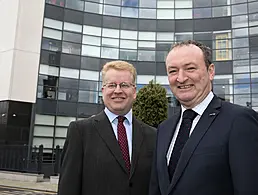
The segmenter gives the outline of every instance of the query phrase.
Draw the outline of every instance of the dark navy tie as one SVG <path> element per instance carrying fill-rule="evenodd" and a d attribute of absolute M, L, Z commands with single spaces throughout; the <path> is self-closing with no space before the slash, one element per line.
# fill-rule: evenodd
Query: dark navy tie
<path fill-rule="evenodd" d="M 181 123 L 180 127 L 172 153 L 170 158 L 169 165 L 168 167 L 170 180 L 172 180 L 177 164 L 184 146 L 187 141 L 189 137 L 191 127 L 194 119 L 197 115 L 198 114 L 194 111 L 190 109 L 188 109 L 184 111 L 182 119 L 182 123 Z"/>

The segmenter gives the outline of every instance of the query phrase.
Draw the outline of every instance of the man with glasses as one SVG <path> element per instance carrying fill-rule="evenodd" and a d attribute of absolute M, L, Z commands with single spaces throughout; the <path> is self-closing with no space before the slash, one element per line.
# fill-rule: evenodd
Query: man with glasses
<path fill-rule="evenodd" d="M 67 137 L 65 144 L 58 190 L 58 195 L 147 195 L 150 177 L 152 157 L 155 145 L 156 133 L 155 129 L 137 120 L 132 113 L 132 106 L 136 96 L 136 87 L 135 83 L 136 77 L 136 71 L 132 64 L 122 61 L 113 61 L 104 65 L 102 72 L 102 88 L 103 100 L 105 107 L 104 111 L 87 119 L 73 122 L 69 126 Z"/>

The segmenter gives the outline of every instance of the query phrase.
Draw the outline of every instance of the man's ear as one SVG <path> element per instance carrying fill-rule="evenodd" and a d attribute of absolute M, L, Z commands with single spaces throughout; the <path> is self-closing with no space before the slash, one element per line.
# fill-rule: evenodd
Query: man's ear
<path fill-rule="evenodd" d="M 209 65 L 208 70 L 210 80 L 213 80 L 215 75 L 215 66 L 213 63 Z"/>

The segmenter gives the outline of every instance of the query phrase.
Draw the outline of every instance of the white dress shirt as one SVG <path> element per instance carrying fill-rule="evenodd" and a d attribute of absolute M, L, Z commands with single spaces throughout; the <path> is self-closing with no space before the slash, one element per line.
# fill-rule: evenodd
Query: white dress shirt
<path fill-rule="evenodd" d="M 212 100 L 214 96 L 213 92 L 210 92 L 204 100 L 199 104 L 193 108 L 191 109 L 194 111 L 198 114 L 193 121 L 189 136 L 191 135 L 195 127 L 203 113 L 208 106 L 211 101 Z M 177 135 L 178 135 L 180 126 L 182 122 L 182 119 L 183 113 L 186 109 L 181 104 L 181 115 L 175 131 L 169 147 L 167 154 L 167 165 L 169 165 L 170 158 L 172 154 L 173 148 L 176 141 Z"/>
<path fill-rule="evenodd" d="M 125 127 L 126 131 L 127 138 L 128 142 L 128 146 L 130 159 L 131 162 L 132 154 L 132 110 L 130 110 L 124 117 L 126 118 L 123 123 Z M 118 118 L 117 120 L 118 115 L 115 114 L 110 111 L 105 107 L 104 111 L 106 114 L 112 126 L 114 134 L 115 134 L 116 139 L 118 139 L 117 132 Z"/>

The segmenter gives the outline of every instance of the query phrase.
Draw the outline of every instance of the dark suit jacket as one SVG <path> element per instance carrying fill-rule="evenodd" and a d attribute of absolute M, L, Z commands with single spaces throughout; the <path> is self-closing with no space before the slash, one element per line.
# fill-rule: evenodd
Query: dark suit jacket
<path fill-rule="evenodd" d="M 180 117 L 180 113 L 175 114 L 172 118 L 165 121 L 158 127 L 157 147 L 154 158 L 150 188 L 150 195 L 258 195 L 258 116 L 256 112 L 250 109 L 246 108 L 223 101 L 215 96 L 201 117 L 185 146 L 183 150 L 173 177 L 170 184 L 169 178 L 166 155 L 177 124 Z"/>
<path fill-rule="evenodd" d="M 83 120 L 72 122 L 69 127 L 67 137 L 64 148 L 63 160 L 61 168 L 58 191 L 58 195 L 147 195 L 151 172 L 151 166 L 156 140 L 156 129 L 153 128 L 133 118 L 132 147 L 131 174 L 128 175 L 119 145 L 115 136 L 111 125 L 104 111 L 93 117 Z"/>

